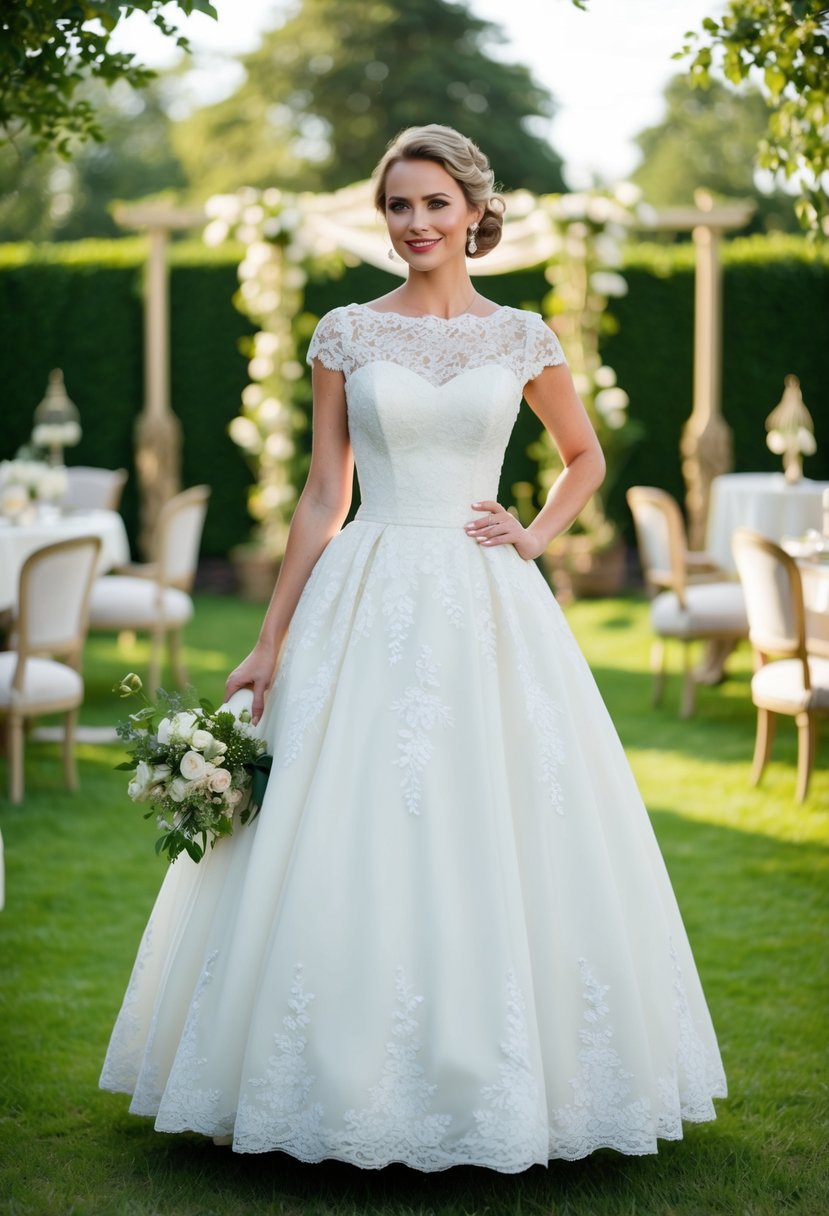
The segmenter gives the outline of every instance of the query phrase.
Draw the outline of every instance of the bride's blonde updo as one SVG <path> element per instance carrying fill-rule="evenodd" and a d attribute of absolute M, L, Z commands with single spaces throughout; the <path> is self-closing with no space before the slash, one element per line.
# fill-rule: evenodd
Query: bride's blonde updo
<path fill-rule="evenodd" d="M 471 257 L 481 257 L 495 247 L 500 240 L 503 226 L 504 201 L 495 191 L 494 175 L 486 156 L 471 140 L 452 128 L 439 124 L 429 124 L 424 126 L 408 128 L 399 133 L 389 145 L 374 171 L 375 186 L 375 203 L 379 211 L 385 213 L 386 201 L 385 182 L 388 171 L 394 164 L 404 160 L 428 160 L 439 164 L 457 182 L 470 206 L 485 207 L 475 237 L 477 252 Z"/>

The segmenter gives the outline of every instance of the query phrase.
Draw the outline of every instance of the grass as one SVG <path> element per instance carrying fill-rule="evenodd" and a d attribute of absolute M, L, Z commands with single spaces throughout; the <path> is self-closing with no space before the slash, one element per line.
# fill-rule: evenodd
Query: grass
<path fill-rule="evenodd" d="M 824 730 L 809 802 L 794 805 L 795 738 L 792 723 L 782 724 L 774 759 L 759 791 L 748 784 L 755 717 L 748 696 L 749 655 L 738 651 L 731 678 L 719 688 L 701 690 L 696 718 L 685 724 L 677 718 L 678 678 L 670 682 L 664 708 L 649 708 L 647 610 L 639 601 L 617 600 L 575 604 L 569 614 L 622 736 L 654 821 L 693 944 L 722 1048 L 731 1091 L 714 1124 L 688 1128 L 685 1141 L 663 1145 L 657 1157 L 626 1158 L 605 1150 L 579 1163 L 556 1162 L 513 1177 L 464 1167 L 429 1176 L 397 1166 L 373 1173 L 336 1163 L 305 1166 L 283 1155 L 237 1156 L 194 1135 L 159 1136 L 148 1121 L 127 1115 L 127 1099 L 96 1090 L 102 1055 L 162 869 L 151 848 L 152 830 L 125 800 L 114 747 L 80 746 L 82 793 L 73 796 L 62 790 L 57 746 L 32 742 L 28 747 L 25 806 L 1 804 L 0 819 L 6 846 L 7 907 L 0 917 L 0 1211 L 8 1216 L 245 1216 L 259 1212 L 288 1216 L 413 1216 L 432 1212 L 437 1216 L 776 1216 L 789 1213 L 819 1216 L 829 1211 L 825 1147 L 827 1136 L 826 1016 L 827 844 L 829 837 L 829 738 Z M 203 694 L 218 699 L 225 673 L 255 637 L 260 611 L 235 601 L 204 596 L 188 636 L 191 677 Z M 113 638 L 89 642 L 85 723 L 107 723 L 124 708 L 108 691 L 117 676 L 146 662 L 143 645 L 120 654 Z"/>

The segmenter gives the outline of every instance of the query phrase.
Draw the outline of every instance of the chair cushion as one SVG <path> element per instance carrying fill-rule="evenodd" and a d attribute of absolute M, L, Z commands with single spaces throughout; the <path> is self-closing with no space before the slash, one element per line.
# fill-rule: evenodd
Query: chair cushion
<path fill-rule="evenodd" d="M 656 596 L 651 605 L 651 620 L 654 631 L 661 635 L 692 639 L 711 636 L 747 637 L 748 626 L 743 593 L 739 583 L 727 581 L 687 586 L 685 594 L 686 608 L 681 606 L 675 592 L 666 591 Z"/>
<path fill-rule="evenodd" d="M 771 661 L 755 672 L 751 682 L 752 696 L 755 703 L 765 708 L 781 707 L 780 712 L 796 713 L 806 710 L 829 710 L 829 659 L 809 656 L 808 663 L 812 688 L 808 691 L 803 688 L 803 665 L 798 659 L 784 659 Z"/>
<path fill-rule="evenodd" d="M 113 575 L 99 578 L 94 581 L 90 602 L 89 625 L 90 629 L 146 629 L 160 623 L 167 627 L 179 626 L 191 619 L 193 612 L 192 600 L 185 592 L 172 588 L 161 589 L 155 582 L 137 577 Z"/>
<path fill-rule="evenodd" d="M 48 658 L 28 658 L 26 662 L 23 689 L 18 693 L 13 692 L 12 683 L 17 666 L 17 653 L 13 651 L 0 652 L 0 708 L 8 708 L 12 705 L 24 713 L 32 713 L 44 706 L 54 705 L 59 708 L 71 708 L 82 703 L 84 695 L 83 678 L 73 669 L 64 664 Z"/>

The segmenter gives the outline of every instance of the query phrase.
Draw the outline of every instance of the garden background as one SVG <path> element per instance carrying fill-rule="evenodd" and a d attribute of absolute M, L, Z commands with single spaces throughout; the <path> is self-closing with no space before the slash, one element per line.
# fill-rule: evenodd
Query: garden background
<path fill-rule="evenodd" d="M 83 429 L 82 443 L 67 452 L 67 462 L 130 470 L 122 509 L 134 544 L 137 515 L 137 481 L 133 467 L 133 424 L 143 402 L 143 319 L 141 291 L 146 245 L 137 239 L 0 246 L 0 373 L 9 410 L 0 442 L 0 458 L 8 458 L 29 438 L 32 411 L 42 396 L 50 369 L 62 367 L 70 396 L 79 407 Z M 828 418 L 829 350 L 824 326 L 829 310 L 829 246 L 814 246 L 801 237 L 778 234 L 735 239 L 723 244 L 723 412 L 734 433 L 735 470 L 775 470 L 781 463 L 766 447 L 764 420 L 782 395 L 785 374 L 799 375 L 805 402 L 815 416 L 819 451 L 805 462 L 806 476 L 829 480 Z M 244 492 L 251 479 L 243 454 L 226 433 L 248 379 L 247 358 L 238 347 L 254 328 L 233 306 L 241 250 L 231 245 L 210 249 L 193 240 L 171 245 L 171 403 L 183 426 L 183 485 L 206 482 L 213 488 L 202 551 L 216 558 L 247 538 L 250 527 Z M 681 499 L 683 490 L 678 447 L 681 429 L 691 410 L 694 254 L 692 244 L 629 243 L 622 268 L 629 294 L 610 303 L 617 330 L 603 337 L 602 354 L 631 398 L 630 416 L 644 426 L 644 437 L 632 452 L 609 496 L 610 513 L 633 539 L 623 493 L 629 484 L 657 484 Z M 382 271 L 362 265 L 307 283 L 303 308 L 294 321 L 299 351 L 303 356 L 317 317 L 339 304 L 370 299 L 387 291 L 394 280 Z M 536 481 L 536 465 L 526 451 L 541 429 L 532 412 L 524 410 L 513 436 L 502 473 L 502 499 L 509 504 L 514 483 Z M 484 289 L 497 303 L 536 308 L 548 289 L 541 268 L 489 277 Z M 311 406 L 308 369 L 293 402 L 308 415 Z M 299 437 L 308 449 L 310 427 Z"/>

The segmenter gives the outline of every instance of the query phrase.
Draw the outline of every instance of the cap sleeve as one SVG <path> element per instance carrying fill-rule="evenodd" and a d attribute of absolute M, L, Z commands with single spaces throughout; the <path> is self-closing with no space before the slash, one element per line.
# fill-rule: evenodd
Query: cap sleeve
<path fill-rule="evenodd" d="M 538 313 L 527 313 L 528 321 L 526 338 L 524 379 L 525 383 L 535 378 L 548 366 L 554 366 L 567 363 L 558 338 Z"/>
<path fill-rule="evenodd" d="M 343 308 L 339 307 L 332 310 L 321 318 L 314 331 L 308 348 L 307 360 L 310 365 L 316 359 L 327 369 L 341 371 L 347 374 L 352 370 L 353 360 L 347 322 Z"/>

